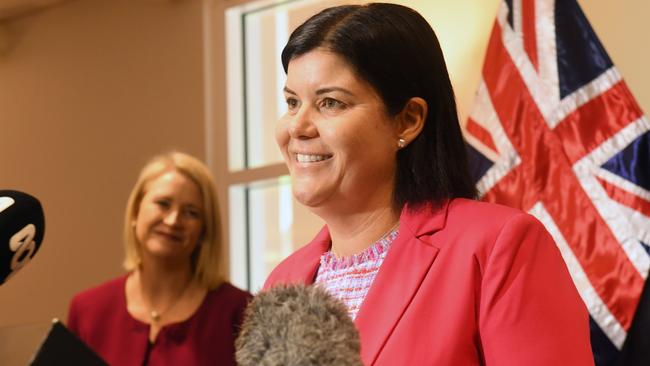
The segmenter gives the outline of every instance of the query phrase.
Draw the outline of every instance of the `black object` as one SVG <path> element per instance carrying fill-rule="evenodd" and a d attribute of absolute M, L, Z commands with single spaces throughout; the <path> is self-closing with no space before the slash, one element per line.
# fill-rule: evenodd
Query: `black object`
<path fill-rule="evenodd" d="M 632 324 L 630 328 L 618 361 L 618 366 L 645 366 L 650 365 L 650 280 L 646 280 L 642 296 L 639 302 Z"/>
<path fill-rule="evenodd" d="M 39 200 L 28 194 L 22 192 L 10 190 L 0 190 L 0 284 L 2 284 L 26 265 L 36 253 L 40 247 L 43 239 L 45 227 L 43 210 Z"/>
<path fill-rule="evenodd" d="M 74 334 L 63 325 L 60 321 L 55 319 L 51 328 L 43 343 L 30 364 L 32 366 L 49 366 L 72 365 L 97 366 L 107 366 L 108 364 L 102 359 Z"/>

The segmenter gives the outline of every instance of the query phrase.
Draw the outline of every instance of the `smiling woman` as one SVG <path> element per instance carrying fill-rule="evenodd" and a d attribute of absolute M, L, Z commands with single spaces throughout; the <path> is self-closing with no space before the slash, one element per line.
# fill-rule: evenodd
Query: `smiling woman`
<path fill-rule="evenodd" d="M 397 141 L 403 126 L 387 113 L 380 97 L 367 82 L 359 78 L 345 60 L 336 54 L 323 49 L 318 49 L 292 60 L 285 89 L 288 111 L 277 125 L 276 139 L 292 176 L 294 196 L 300 202 L 327 217 L 327 212 L 337 211 L 333 206 L 344 204 L 359 207 L 390 207 L 395 162 L 393 158 L 398 150 L 397 144 L 383 143 L 387 141 Z"/>
<path fill-rule="evenodd" d="M 327 223 L 311 242 L 283 261 L 268 277 L 265 289 L 282 283 L 316 283 L 344 302 L 361 335 L 361 355 L 365 365 L 592 365 L 587 311 L 575 288 L 556 245 L 540 223 L 530 215 L 511 208 L 474 201 L 475 191 L 468 170 L 452 87 L 436 35 L 423 17 L 412 9 L 395 4 L 373 3 L 365 5 L 347 5 L 326 9 L 307 20 L 292 33 L 281 55 L 287 78 L 284 93 L 289 111 L 277 123 L 276 139 L 291 174 L 294 197 Z"/>
<path fill-rule="evenodd" d="M 209 365 L 217 364 L 234 365 L 234 342 L 244 309 L 251 295 L 223 281 L 220 267 L 222 246 L 216 195 L 213 181 L 207 168 L 197 159 L 179 152 L 173 152 L 155 158 L 144 167 L 128 201 L 124 225 L 126 255 L 125 264 L 128 274 L 78 294 L 71 302 L 68 323 L 69 328 L 110 364 L 121 365 L 159 365 L 176 364 Z"/>
<path fill-rule="evenodd" d="M 199 188 L 191 179 L 175 170 L 170 170 L 149 182 L 145 193 L 141 200 L 138 210 L 138 214 L 134 222 L 136 238 L 140 244 L 140 255 L 145 256 L 157 256 L 162 261 L 170 262 L 181 261 L 190 256 L 198 244 L 203 228 L 202 212 L 204 212 L 203 205 Z"/>

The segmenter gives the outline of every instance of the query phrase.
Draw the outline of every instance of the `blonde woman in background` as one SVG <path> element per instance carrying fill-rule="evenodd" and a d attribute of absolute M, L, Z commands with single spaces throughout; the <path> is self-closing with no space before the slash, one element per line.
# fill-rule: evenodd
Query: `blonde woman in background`
<path fill-rule="evenodd" d="M 124 266 L 129 273 L 78 294 L 71 301 L 68 319 L 68 327 L 110 364 L 119 365 L 234 365 L 234 341 L 250 294 L 227 283 L 221 278 L 222 248 L 220 221 L 214 183 L 208 169 L 196 158 L 180 152 L 172 152 L 154 158 L 143 168 L 129 198 L 125 214 L 124 233 L 126 255 Z"/>

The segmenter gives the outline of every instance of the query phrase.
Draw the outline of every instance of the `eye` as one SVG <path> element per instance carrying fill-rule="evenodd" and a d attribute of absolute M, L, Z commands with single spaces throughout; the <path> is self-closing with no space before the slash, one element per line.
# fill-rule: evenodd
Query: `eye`
<path fill-rule="evenodd" d="M 287 108 L 288 106 L 289 111 L 292 111 L 298 108 L 299 106 L 299 101 L 295 98 L 291 97 L 287 97 L 289 98 L 286 98 Z"/>
<path fill-rule="evenodd" d="M 320 107 L 324 109 L 344 109 L 346 105 L 342 102 L 335 99 L 331 98 L 328 97 L 323 99 L 320 104 Z"/>
<path fill-rule="evenodd" d="M 188 208 L 183 211 L 184 216 L 189 218 L 196 219 L 200 219 L 201 217 L 202 216 L 200 211 L 196 209 L 190 208 Z"/>
<path fill-rule="evenodd" d="M 165 199 L 159 199 L 153 202 L 157 205 L 162 208 L 166 209 L 170 207 L 171 205 L 170 201 Z"/>

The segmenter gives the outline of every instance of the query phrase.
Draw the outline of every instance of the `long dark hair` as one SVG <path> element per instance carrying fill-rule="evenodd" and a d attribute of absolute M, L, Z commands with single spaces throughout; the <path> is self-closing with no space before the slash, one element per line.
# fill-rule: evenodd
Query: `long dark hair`
<path fill-rule="evenodd" d="M 428 103 L 428 113 L 423 129 L 417 138 L 397 153 L 397 169 L 395 179 L 394 204 L 398 207 L 408 204 L 412 208 L 429 203 L 436 204 L 446 199 L 458 197 L 472 198 L 476 197 L 476 190 L 469 173 L 465 147 L 458 119 L 454 94 L 440 45 L 433 30 L 424 18 L 412 9 L 401 5 L 382 3 L 372 3 L 364 5 L 345 5 L 326 9 L 308 19 L 293 32 L 282 53 L 282 63 L 286 73 L 291 59 L 318 48 L 324 48 L 342 57 L 353 67 L 360 77 L 373 86 L 383 100 L 389 114 L 396 116 L 413 96 L 422 98 Z"/>

